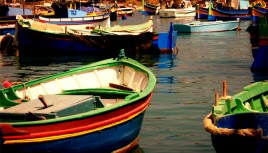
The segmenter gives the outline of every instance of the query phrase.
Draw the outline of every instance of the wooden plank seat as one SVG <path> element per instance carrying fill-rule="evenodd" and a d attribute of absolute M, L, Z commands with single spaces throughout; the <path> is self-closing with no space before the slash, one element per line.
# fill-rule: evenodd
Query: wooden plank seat
<path fill-rule="evenodd" d="M 135 90 L 124 85 L 114 84 L 116 83 L 109 83 L 109 85 L 110 87 L 123 90 L 133 91 Z"/>
<path fill-rule="evenodd" d="M 44 97 L 45 104 L 38 99 L 31 100 L 29 101 L 0 111 L 0 121 L 3 122 L 8 121 L 8 122 L 24 120 L 36 120 L 54 118 L 62 117 L 81 113 L 88 112 L 88 111 L 96 109 L 97 105 L 96 103 L 101 103 L 99 97 L 90 95 L 46 95 L 42 96 Z"/>

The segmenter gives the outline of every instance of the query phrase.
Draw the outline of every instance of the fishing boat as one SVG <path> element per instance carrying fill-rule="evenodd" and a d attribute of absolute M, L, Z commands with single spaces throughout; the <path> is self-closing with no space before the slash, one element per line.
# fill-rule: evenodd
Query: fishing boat
<path fill-rule="evenodd" d="M 57 55 L 80 54 L 108 54 L 113 55 L 118 52 L 122 48 L 124 48 L 126 53 L 135 52 L 137 48 L 144 48 L 144 51 L 152 46 L 152 39 L 154 35 L 153 28 L 153 23 L 152 19 L 140 24 L 133 25 L 121 26 L 117 25 L 112 27 L 94 26 L 90 24 L 72 25 L 66 26 L 54 24 L 49 24 L 22 18 L 18 16 L 17 25 L 18 26 L 17 37 L 19 51 L 19 55 L 23 56 L 26 55 L 35 55 L 40 56 L 40 54 L 45 55 Z"/>
<path fill-rule="evenodd" d="M 208 7 L 204 7 L 196 9 L 196 12 L 195 19 L 208 19 L 208 13 L 209 15 L 208 11 Z"/>
<path fill-rule="evenodd" d="M 217 91 L 215 94 L 215 103 L 212 107 L 212 112 L 205 117 L 203 122 L 205 130 L 211 134 L 211 138 L 214 148 L 217 153 L 235 152 L 252 153 L 267 153 L 268 143 L 268 82 L 266 81 L 260 82 L 256 82 L 245 87 L 244 87 L 242 91 L 232 96 L 227 96 L 226 90 L 226 80 L 223 83 L 223 96 L 219 98 L 219 94 Z"/>
<path fill-rule="evenodd" d="M 187 17 L 194 17 L 196 15 L 196 11 L 194 7 L 189 7 L 191 8 L 183 8 L 179 9 L 181 8 L 176 9 L 172 8 L 162 9 L 159 10 L 159 16 L 162 18 L 172 18 Z"/>
<path fill-rule="evenodd" d="M 254 60 L 251 66 L 251 71 L 254 72 L 268 73 L 268 28 L 267 19 L 263 18 L 259 20 L 259 24 L 253 24 L 249 26 L 246 30 L 250 35 L 250 39 L 252 51 L 252 55 Z"/>
<path fill-rule="evenodd" d="M 268 12 L 268 8 L 257 7 L 253 7 L 255 8 L 252 8 L 252 22 L 256 24 L 258 24 L 260 21 L 261 20 L 266 17 L 266 13 Z"/>
<path fill-rule="evenodd" d="M 87 13 L 86 11 L 80 10 L 75 9 L 71 7 L 68 7 L 66 3 L 60 2 L 54 2 L 56 3 L 52 3 L 51 7 L 52 7 L 54 11 L 50 13 L 42 15 L 41 15 L 38 17 L 40 22 L 47 23 L 62 25 L 72 25 L 87 24 L 91 24 L 95 26 L 98 25 L 106 26 L 110 18 L 108 17 L 110 17 L 109 13 L 105 11 L 103 12 L 95 12 Z"/>
<path fill-rule="evenodd" d="M 125 16 L 123 15 L 128 16 L 133 16 L 134 14 L 134 8 L 130 7 L 127 7 L 123 5 L 118 5 L 118 8 L 116 9 L 117 13 L 117 16 L 120 17 Z"/>
<path fill-rule="evenodd" d="M 144 10 L 142 12 L 143 15 L 155 15 L 159 13 L 160 5 L 160 3 L 157 4 L 148 2 L 144 2 L 143 8 Z"/>
<path fill-rule="evenodd" d="M 167 1 L 165 6 L 162 7 L 159 11 L 159 17 L 162 18 L 169 18 L 186 17 L 194 17 L 196 14 L 196 8 L 192 6 L 190 1 L 185 1 L 183 0 L 181 4 L 179 4 L 171 0 L 172 1 Z"/>
<path fill-rule="evenodd" d="M 213 8 L 211 10 L 211 17 L 212 19 L 210 20 L 234 20 L 238 18 L 240 18 L 242 20 L 251 20 L 252 18 L 251 11 L 248 10 L 250 9 L 242 10 L 230 10 L 226 11 L 225 9 Z"/>
<path fill-rule="evenodd" d="M 2 152 L 26 152 L 30 153 L 43 152 L 49 152 L 53 153 L 64 152 L 97 152 L 101 153 L 108 152 L 126 152 L 133 148 L 138 142 L 144 115 L 152 97 L 152 93 L 156 83 L 156 79 L 152 71 L 145 66 L 134 60 L 125 56 L 122 50 L 117 58 L 112 58 L 87 65 L 27 82 L 13 84 L 9 82 L 5 82 L 5 88 L 1 90 L 1 94 L 0 98 L 2 110 L 0 112 L 0 126 L 1 132 L 0 147 Z"/>
<path fill-rule="evenodd" d="M 249 1 L 237 0 L 232 0 L 228 3 L 224 2 L 226 1 L 219 0 L 219 2 L 213 2 L 215 3 L 210 2 L 206 3 L 206 6 L 204 7 L 198 8 L 197 6 L 196 13 L 195 19 L 206 19 L 210 21 L 223 20 L 227 21 L 230 20 L 235 20 L 238 18 L 240 18 L 242 20 L 250 20 L 252 19 L 251 8 L 249 5 Z"/>
<path fill-rule="evenodd" d="M 232 21 L 210 21 L 204 22 L 198 21 L 194 21 L 190 23 L 186 24 L 174 24 L 174 31 L 176 31 L 180 33 L 191 33 L 208 32 L 216 32 L 227 31 L 234 30 L 239 28 L 240 20 L 236 20 Z"/>

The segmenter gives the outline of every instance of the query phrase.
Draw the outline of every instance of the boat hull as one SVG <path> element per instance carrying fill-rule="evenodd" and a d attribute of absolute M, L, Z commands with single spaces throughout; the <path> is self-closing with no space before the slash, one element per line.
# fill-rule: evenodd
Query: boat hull
<path fill-rule="evenodd" d="M 158 12 L 160 7 L 158 5 L 147 3 L 145 3 L 144 6 L 144 11 L 142 11 L 142 14 L 145 15 L 155 15 L 159 13 L 160 12 Z"/>
<path fill-rule="evenodd" d="M 53 141 L 45 142 L 37 142 L 33 143 L 19 144 L 3 145 L 0 147 L 2 152 L 22 152 L 26 153 L 49 152 L 53 153 L 64 152 L 77 152 L 81 153 L 86 152 L 96 152 L 103 153 L 112 152 L 120 149 L 124 152 L 131 150 L 138 142 L 142 123 L 144 115 L 144 113 L 142 113 L 137 116 L 131 120 L 121 124 L 112 127 L 87 134 L 81 136 L 70 138 Z"/>
<path fill-rule="evenodd" d="M 267 153 L 268 149 L 268 137 L 267 139 L 268 131 L 268 126 L 267 128 L 268 120 L 268 114 L 266 113 L 242 113 L 244 114 L 229 115 L 225 117 L 220 118 L 217 123 L 217 127 L 219 128 L 236 129 L 262 129 L 263 135 L 260 137 L 247 136 L 235 135 L 211 135 L 212 141 L 212 143 L 217 153 L 223 153 L 230 152 L 230 148 L 239 148 L 239 152 L 250 153 L 258 152 L 259 153 Z"/>
<path fill-rule="evenodd" d="M 125 152 L 134 147 L 138 141 L 144 115 L 152 97 L 152 92 L 156 83 L 156 79 L 154 75 L 149 69 L 138 62 L 125 56 L 122 50 L 119 57 L 105 60 L 76 68 L 63 72 L 34 80 L 2 89 L 0 93 L 1 107 L 4 108 L 0 113 L 0 146 L 1 152 L 26 152 L 30 153 L 43 152 Z M 25 100 L 20 104 L 17 98 Z"/>
<path fill-rule="evenodd" d="M 201 8 L 197 10 L 196 11 L 195 19 L 208 19 L 208 8 Z"/>
<path fill-rule="evenodd" d="M 97 25 L 104 26 L 110 26 L 110 20 L 109 13 L 106 13 L 102 14 L 95 16 L 76 17 L 62 18 L 58 18 L 46 16 L 39 16 L 39 18 L 40 22 L 53 24 L 64 25 L 74 25 L 87 24 L 91 24 L 93 26 L 99 26 Z"/>
<path fill-rule="evenodd" d="M 252 55 L 254 59 L 254 60 L 251 66 L 251 71 L 254 72 L 261 72 L 268 73 L 268 35 L 267 31 L 268 27 L 267 24 L 259 24 L 255 25 L 251 25 L 247 28 L 246 32 L 247 30 L 250 34 L 250 38 L 252 49 Z"/>
<path fill-rule="evenodd" d="M 70 54 L 91 53 L 98 52 L 100 48 L 96 47 L 91 47 L 77 41 L 74 41 L 68 34 L 46 33 L 45 33 L 41 31 L 37 31 L 22 27 L 21 25 L 18 25 L 18 43 L 19 53 L 21 56 L 28 55 L 66 55 Z"/>
<path fill-rule="evenodd" d="M 219 153 L 229 152 L 234 153 L 238 152 L 249 153 L 267 153 L 268 149 L 268 102 L 268 82 L 264 81 L 256 82 L 244 87 L 242 91 L 238 93 L 231 96 L 226 96 L 226 83 L 224 80 L 223 85 L 223 96 L 219 97 L 218 93 L 215 94 L 215 103 L 212 107 L 212 112 L 204 118 L 203 124 L 206 131 L 210 133 L 212 142 L 216 152 Z"/>
<path fill-rule="evenodd" d="M 208 15 L 210 20 L 237 20 L 239 18 L 241 20 L 251 20 L 252 18 L 252 16 L 249 10 L 248 9 L 246 10 L 230 10 L 218 9 L 212 8 L 211 10 L 211 14 Z"/>
<path fill-rule="evenodd" d="M 136 53 L 137 50 L 142 51 L 152 51 L 152 41 L 154 34 L 153 32 L 144 32 L 136 35 L 128 34 L 121 35 L 113 34 L 104 34 L 82 35 L 69 33 L 65 33 L 45 32 L 41 30 L 35 30 L 28 27 L 24 27 L 18 22 L 18 43 L 19 53 L 21 56 L 28 55 L 57 55 L 80 54 L 105 54 L 114 56 L 118 53 L 120 49 L 124 48 L 126 53 L 129 54 Z M 40 48 L 42 48 L 42 53 L 40 52 Z M 117 44 L 122 44 L 120 46 Z"/>
<path fill-rule="evenodd" d="M 162 18 L 172 18 L 187 17 L 194 17 L 196 14 L 196 12 L 194 8 L 192 9 L 160 9 L 159 12 L 159 16 Z"/>
<path fill-rule="evenodd" d="M 268 8 L 252 8 L 252 22 L 257 24 L 263 21 L 261 20 L 264 20 L 265 23 L 265 16 L 266 18 L 265 14 L 268 12 Z"/>

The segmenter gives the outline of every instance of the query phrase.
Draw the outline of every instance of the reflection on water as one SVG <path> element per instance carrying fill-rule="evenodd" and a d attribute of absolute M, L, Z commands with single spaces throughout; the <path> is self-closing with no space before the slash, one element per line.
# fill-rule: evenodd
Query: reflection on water
<path fill-rule="evenodd" d="M 157 64 L 160 69 L 172 68 L 176 66 L 174 62 L 174 61 L 176 58 L 177 54 L 160 54 L 159 57 L 159 63 Z"/>
<path fill-rule="evenodd" d="M 164 70 L 165 69 L 170 70 L 174 67 L 177 66 L 177 63 L 174 63 L 174 61 L 176 58 L 177 54 L 161 54 L 160 53 L 159 58 L 157 65 L 160 70 Z M 157 83 L 160 84 L 173 84 L 174 82 L 174 76 L 172 74 L 169 73 L 167 74 L 158 75 L 157 78 Z M 161 93 L 162 92 L 170 92 L 166 90 L 168 89 L 162 89 Z"/>

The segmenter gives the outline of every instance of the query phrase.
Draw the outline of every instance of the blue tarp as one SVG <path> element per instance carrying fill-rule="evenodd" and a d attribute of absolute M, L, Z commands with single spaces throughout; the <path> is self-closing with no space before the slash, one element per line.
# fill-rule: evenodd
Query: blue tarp
<path fill-rule="evenodd" d="M 23 13 L 23 8 L 19 8 L 9 7 L 9 12 L 8 10 L 7 16 L 12 16 L 21 15 L 32 15 L 32 10 L 30 9 L 24 9 L 24 14 Z"/>

